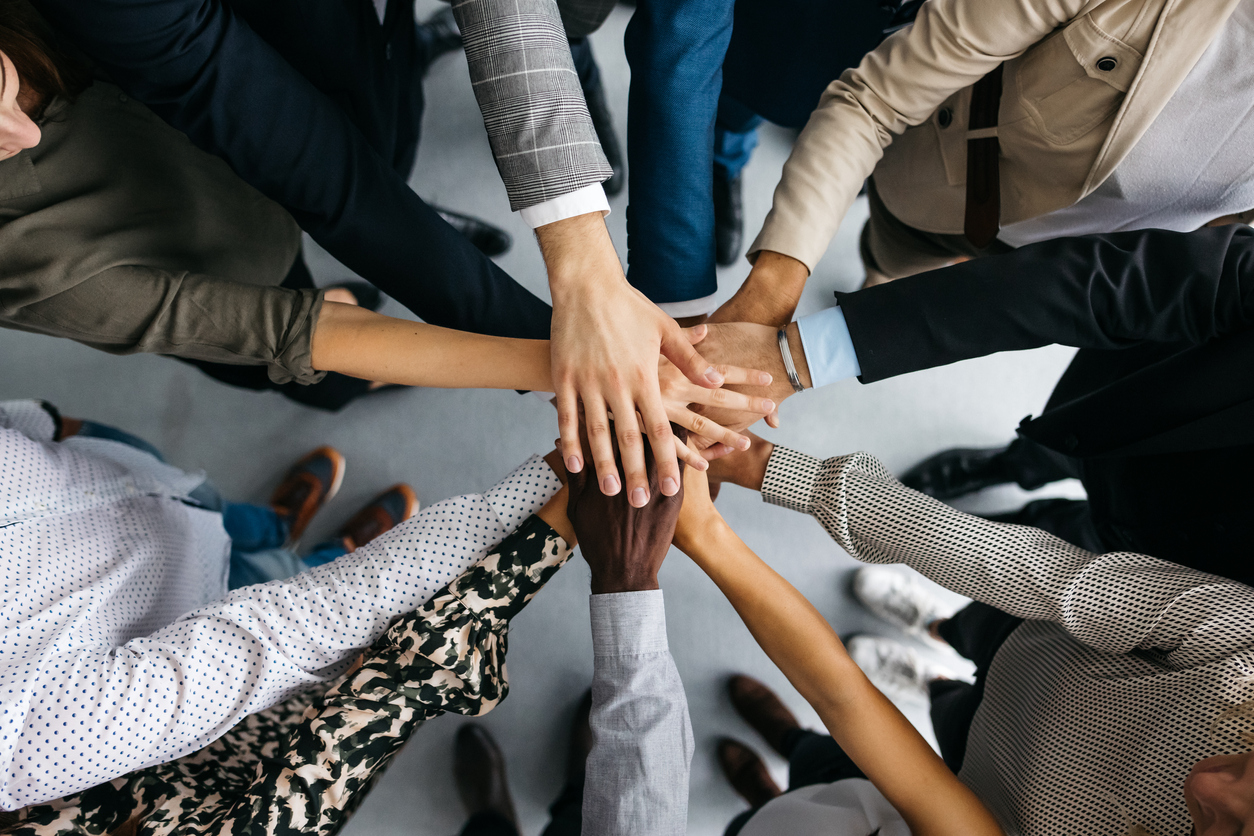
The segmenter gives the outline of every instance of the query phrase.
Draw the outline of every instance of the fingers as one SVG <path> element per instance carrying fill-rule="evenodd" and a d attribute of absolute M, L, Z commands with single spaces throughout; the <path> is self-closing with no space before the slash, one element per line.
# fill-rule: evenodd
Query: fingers
<path fill-rule="evenodd" d="M 715 369 L 724 379 L 724 384 L 738 385 L 768 386 L 773 380 L 772 375 L 766 372 L 736 366 L 722 365 L 715 365 Z"/>
<path fill-rule="evenodd" d="M 711 462 L 736 452 L 736 449 L 726 444 L 720 443 L 716 443 L 701 451 L 700 454 L 707 462 Z"/>
<path fill-rule="evenodd" d="M 598 397 L 584 400 L 584 413 L 588 444 L 602 493 L 609 496 L 617 495 L 622 488 L 614 455 L 609 417 L 603 400 Z"/>
<path fill-rule="evenodd" d="M 660 346 L 661 353 L 677 367 L 693 383 L 708 388 L 714 388 L 723 385 L 723 376 L 699 354 L 682 330 L 672 321 L 672 326 L 664 334 Z M 695 330 L 706 326 L 696 326 Z"/>
<path fill-rule="evenodd" d="M 776 429 L 780 427 L 780 421 L 778 409 L 777 407 L 776 409 L 766 416 L 765 420 L 768 426 Z"/>
<path fill-rule="evenodd" d="M 765 416 L 777 410 L 777 405 L 770 399 L 757 397 L 723 388 L 711 390 L 692 387 L 688 395 L 691 403 L 697 403 L 707 406 L 754 413 L 759 416 Z"/>
<path fill-rule="evenodd" d="M 636 414 L 636 410 L 628 392 L 624 391 L 615 396 L 610 405 L 614 413 L 614 429 L 618 440 L 624 480 L 629 504 L 638 508 L 647 504 L 650 493 L 647 474 L 645 467 L 643 439 Z M 600 473 L 600 463 L 598 459 L 598 470 Z M 671 446 L 668 440 L 667 449 Z"/>
<path fill-rule="evenodd" d="M 744 450 L 749 448 L 750 442 L 749 438 L 725 427 L 702 415 L 685 408 L 681 408 L 672 412 L 671 421 L 712 442 L 720 442 L 738 450 Z"/>
<path fill-rule="evenodd" d="M 577 392 L 572 383 L 559 386 L 556 395 L 560 439 L 563 462 L 568 473 L 579 473 L 583 467 L 583 453 L 579 438 L 579 417 Z"/>
<path fill-rule="evenodd" d="M 648 436 L 655 460 L 659 491 L 665 496 L 673 496 L 681 490 L 681 475 L 674 451 L 676 439 L 672 431 L 670 420 L 659 396 L 653 396 L 640 406 L 640 417 L 644 428 Z"/>
<path fill-rule="evenodd" d="M 677 457 L 685 463 L 690 468 L 701 470 L 707 469 L 709 465 L 705 455 L 708 450 L 713 449 L 713 447 L 702 450 L 696 450 L 686 444 L 679 439 L 675 438 L 675 449 Z M 724 445 L 714 445 L 717 446 L 726 446 Z"/>
<path fill-rule="evenodd" d="M 708 335 L 709 331 L 708 327 L 704 324 L 700 324 L 688 328 L 682 329 L 691 344 L 695 345 L 701 342 Z"/>

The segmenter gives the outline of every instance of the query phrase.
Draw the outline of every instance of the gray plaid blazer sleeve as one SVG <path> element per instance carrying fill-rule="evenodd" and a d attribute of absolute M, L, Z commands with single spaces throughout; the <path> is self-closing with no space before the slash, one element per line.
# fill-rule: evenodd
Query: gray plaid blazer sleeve
<path fill-rule="evenodd" d="M 517 211 L 605 180 L 613 173 L 600 147 L 574 67 L 567 38 L 587 35 L 601 24 L 612 7 L 610 0 L 565 0 L 561 9 L 555 0 L 453 0 L 452 9 L 463 36 L 472 84 L 484 119 L 489 141 L 513 210 Z"/>

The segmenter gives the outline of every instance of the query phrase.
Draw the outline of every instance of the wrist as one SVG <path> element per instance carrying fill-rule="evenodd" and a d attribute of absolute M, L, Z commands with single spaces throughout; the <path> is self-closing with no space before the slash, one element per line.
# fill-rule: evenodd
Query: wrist
<path fill-rule="evenodd" d="M 801 384 L 806 389 L 813 388 L 812 380 L 798 324 L 794 321 L 784 327 L 789 353 Z"/>
<path fill-rule="evenodd" d="M 685 520 L 677 527 L 672 544 L 696 563 L 701 564 L 707 555 L 717 551 L 717 544 L 722 541 L 730 529 L 723 518 L 711 504 L 710 511 L 697 515 L 693 518 Z"/>
<path fill-rule="evenodd" d="M 591 582 L 591 592 L 595 595 L 639 591 L 655 590 L 660 588 L 655 572 L 613 572 L 603 573 L 593 572 Z"/>
<path fill-rule="evenodd" d="M 583 294 L 604 287 L 607 280 L 606 273 L 616 274 L 613 278 L 625 283 L 625 276 L 601 214 L 595 212 L 568 218 L 537 228 L 536 235 L 548 273 L 551 292 L 556 306 L 567 296 Z"/>

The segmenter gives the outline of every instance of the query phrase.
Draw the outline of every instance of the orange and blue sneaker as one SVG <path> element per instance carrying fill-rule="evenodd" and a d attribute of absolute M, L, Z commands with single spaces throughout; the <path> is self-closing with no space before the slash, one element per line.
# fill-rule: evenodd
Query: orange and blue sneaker
<path fill-rule="evenodd" d="M 345 469 L 345 458 L 340 452 L 329 446 L 322 446 L 302 458 L 290 469 L 270 499 L 270 507 L 288 526 L 288 546 L 294 545 L 300 538 L 316 514 L 339 490 L 343 480 Z"/>
<path fill-rule="evenodd" d="M 339 529 L 337 534 L 348 551 L 353 551 L 413 516 L 418 511 L 419 503 L 413 488 L 403 483 L 392 486 L 372 500 Z"/>

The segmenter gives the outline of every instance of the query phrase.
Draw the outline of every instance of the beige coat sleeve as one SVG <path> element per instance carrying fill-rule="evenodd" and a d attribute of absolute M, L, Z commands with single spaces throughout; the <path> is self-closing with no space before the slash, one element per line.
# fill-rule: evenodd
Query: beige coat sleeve
<path fill-rule="evenodd" d="M 927 0 L 913 25 L 894 34 L 826 89 L 786 163 L 764 226 L 749 250 L 751 259 L 760 250 L 776 251 L 802 261 L 812 272 L 862 186 L 895 136 L 925 121 L 947 98 L 979 80 L 998 65 L 1021 54 L 1097 0 Z"/>
<path fill-rule="evenodd" d="M 278 383 L 292 382 L 313 383 L 324 377 L 311 366 L 311 337 L 324 300 L 322 291 L 248 285 L 204 275 L 138 266 L 112 267 L 64 291 L 24 305 L 0 307 L 0 325 L 67 338 L 114 354 L 155 353 L 236 365 L 267 365 L 271 379 Z"/>

